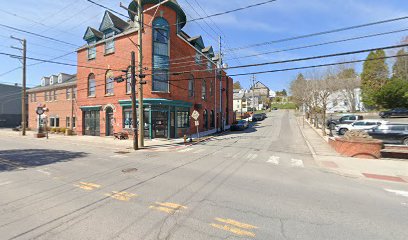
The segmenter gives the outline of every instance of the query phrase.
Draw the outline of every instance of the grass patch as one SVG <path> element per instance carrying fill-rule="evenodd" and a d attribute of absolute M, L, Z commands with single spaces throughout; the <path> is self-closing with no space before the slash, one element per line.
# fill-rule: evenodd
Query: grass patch
<path fill-rule="evenodd" d="M 279 109 L 295 109 L 297 108 L 296 104 L 292 103 L 283 103 L 285 104 L 273 103 L 275 104 L 271 104 L 271 108 L 275 107 Z"/>

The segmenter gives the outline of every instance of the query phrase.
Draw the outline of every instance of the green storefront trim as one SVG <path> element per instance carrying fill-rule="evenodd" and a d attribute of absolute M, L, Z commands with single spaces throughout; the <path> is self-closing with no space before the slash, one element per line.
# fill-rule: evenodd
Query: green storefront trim
<path fill-rule="evenodd" d="M 98 105 L 94 106 L 82 106 L 79 108 L 83 111 L 97 111 L 101 110 L 102 106 L 103 105 Z"/>
<path fill-rule="evenodd" d="M 171 112 L 174 112 L 175 136 L 176 138 L 179 137 L 177 133 L 177 111 L 188 111 L 190 114 L 190 109 L 193 105 L 193 103 L 177 100 L 160 99 L 156 98 L 152 99 L 147 98 L 143 100 L 143 105 L 145 110 L 149 112 L 149 116 L 150 122 L 149 127 L 150 139 L 153 135 L 152 122 L 152 112 L 158 111 L 161 112 L 167 112 L 168 120 L 167 124 L 168 132 L 168 138 L 170 138 L 171 130 Z M 119 103 L 122 108 L 130 108 L 132 105 L 131 100 L 119 100 Z M 138 101 L 135 102 L 138 108 Z"/>

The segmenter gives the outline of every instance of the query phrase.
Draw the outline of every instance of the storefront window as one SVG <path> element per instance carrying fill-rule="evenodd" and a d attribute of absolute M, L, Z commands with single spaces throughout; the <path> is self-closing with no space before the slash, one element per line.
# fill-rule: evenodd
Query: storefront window
<path fill-rule="evenodd" d="M 177 112 L 177 128 L 188 128 L 189 126 L 189 113 L 188 111 L 184 111 L 182 112 Z"/>
<path fill-rule="evenodd" d="M 123 122 L 124 120 L 123 127 L 123 128 L 128 129 L 132 128 L 132 110 L 130 109 L 125 109 L 124 111 Z"/>

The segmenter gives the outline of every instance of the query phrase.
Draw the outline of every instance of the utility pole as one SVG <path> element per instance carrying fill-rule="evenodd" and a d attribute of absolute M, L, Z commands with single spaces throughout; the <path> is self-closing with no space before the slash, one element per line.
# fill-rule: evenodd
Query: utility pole
<path fill-rule="evenodd" d="M 136 88 L 135 67 L 135 53 L 133 50 L 131 53 L 131 90 L 132 110 L 132 118 L 133 138 L 133 148 L 134 150 L 138 150 L 138 135 L 137 124 L 136 105 Z"/>
<path fill-rule="evenodd" d="M 224 128 L 223 119 L 223 111 L 222 107 L 223 103 L 222 98 L 222 64 L 223 66 L 222 57 L 222 44 L 221 40 L 222 40 L 221 36 L 219 36 L 219 59 L 218 70 L 220 86 L 220 132 L 222 132 Z"/>
<path fill-rule="evenodd" d="M 144 77 L 143 70 L 143 43 L 142 39 L 143 35 L 142 33 L 143 29 L 143 19 L 142 0 L 137 0 L 138 7 L 137 11 L 138 15 L 139 30 L 138 31 L 138 44 L 139 50 L 138 54 L 139 68 L 139 93 L 138 97 L 139 107 L 139 143 L 141 148 L 144 147 L 144 116 L 143 95 L 143 85 L 146 83 L 142 81 Z"/>
<path fill-rule="evenodd" d="M 26 39 L 21 39 L 11 36 L 12 39 L 20 41 L 20 42 L 22 45 L 22 50 L 21 48 L 17 48 L 12 46 L 12 48 L 17 49 L 22 51 L 22 71 L 23 69 L 22 76 L 22 135 L 24 136 L 26 135 L 27 115 L 27 108 L 26 103 L 27 105 L 26 96 Z"/>
<path fill-rule="evenodd" d="M 254 96 L 254 92 L 255 80 L 256 78 L 254 74 L 252 77 L 252 111 L 255 112 L 254 109 L 255 111 L 254 106 L 254 101 L 255 103 Z"/>

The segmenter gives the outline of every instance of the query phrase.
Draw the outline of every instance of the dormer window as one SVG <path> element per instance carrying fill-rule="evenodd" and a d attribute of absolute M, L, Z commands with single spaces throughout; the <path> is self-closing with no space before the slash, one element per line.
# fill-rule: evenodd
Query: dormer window
<path fill-rule="evenodd" d="M 96 58 L 96 40 L 92 40 L 88 42 L 89 47 L 88 48 L 88 60 L 91 60 Z"/>
<path fill-rule="evenodd" d="M 50 85 L 53 85 L 54 83 L 54 77 L 50 77 Z"/>
<path fill-rule="evenodd" d="M 62 76 L 61 73 L 58 77 L 58 83 L 62 83 Z"/>
<path fill-rule="evenodd" d="M 46 81 L 45 78 L 42 78 L 41 82 L 41 86 L 45 86 L 46 85 Z"/>
<path fill-rule="evenodd" d="M 110 31 L 106 33 L 105 36 L 106 41 L 105 42 L 105 54 L 109 54 L 114 52 L 115 50 L 115 46 L 114 37 L 115 33 L 114 31 Z"/>

